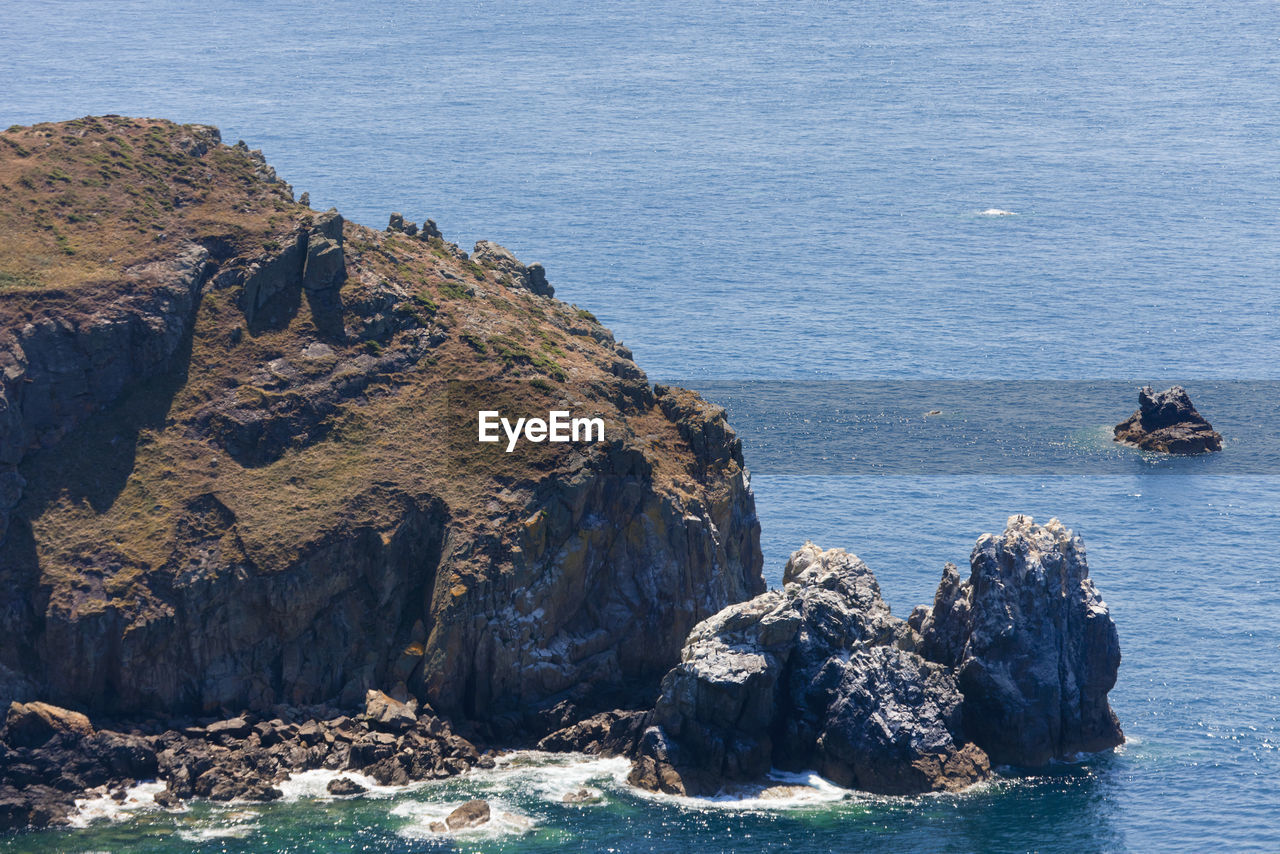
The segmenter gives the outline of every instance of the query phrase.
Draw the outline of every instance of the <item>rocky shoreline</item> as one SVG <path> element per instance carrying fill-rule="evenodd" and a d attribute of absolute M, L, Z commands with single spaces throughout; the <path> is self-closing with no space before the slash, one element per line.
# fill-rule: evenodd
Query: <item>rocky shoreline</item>
<path fill-rule="evenodd" d="M 357 772 L 387 786 L 451 777 L 476 767 L 492 768 L 495 760 L 455 731 L 449 721 L 419 708 L 412 698 L 401 700 L 370 690 L 363 713 L 346 715 L 333 708 L 279 708 L 270 719 L 248 712 L 223 720 L 148 722 L 132 725 L 107 722 L 96 728 L 85 715 L 41 703 L 11 704 L 0 738 L 0 830 L 65 825 L 76 809 L 76 800 L 103 794 L 122 801 L 126 791 L 137 783 L 156 780 L 166 785 L 154 798 L 160 807 L 174 807 L 191 798 L 225 801 L 266 802 L 282 797 L 278 784 L 294 773 L 316 769 Z M 337 777 L 328 790 L 334 795 L 358 795 L 366 788 L 351 777 Z"/>
<path fill-rule="evenodd" d="M 225 145 L 214 128 L 110 116 L 0 131 L 0 167 L 39 176 L 0 198 L 0 216 L 23 241 L 21 286 L 0 303 L 0 586 L 0 710 L 0 830 L 65 824 L 87 793 L 117 798 L 138 780 L 164 783 L 155 803 L 275 799 L 289 775 L 315 769 L 359 773 L 388 786 L 449 777 L 494 764 L 492 750 L 526 747 L 628 756 L 634 786 L 673 794 L 704 795 L 758 782 L 771 768 L 816 770 L 841 786 L 889 794 L 958 790 L 990 777 L 992 764 L 1032 764 L 1117 745 L 1124 738 L 1106 700 L 1120 661 L 1114 624 L 1088 578 L 1082 542 L 1059 524 L 1014 516 L 1003 534 L 980 538 L 967 581 L 948 566 L 932 607 L 893 617 L 871 570 L 852 553 L 806 545 L 790 558 L 781 590 L 765 590 L 758 519 L 741 443 L 720 409 L 689 390 L 651 384 L 625 347 L 586 310 L 558 301 L 543 269 L 483 240 L 469 253 L 397 213 L 381 232 L 309 208 L 247 144 Z M 530 414 L 563 407 L 601 419 L 608 441 L 535 445 L 516 455 L 475 442 L 477 411 L 501 407 Z M 101 188 L 92 201 L 65 196 L 67 226 L 55 236 L 33 214 L 69 181 Z M 475 805 L 442 825 L 479 822 L 488 810 Z M 334 794 L 360 794 L 357 779 L 337 778 Z"/>
<path fill-rule="evenodd" d="M 1004 532 L 979 538 L 966 580 L 948 563 L 932 606 L 920 606 L 905 621 L 892 615 L 870 568 L 850 552 L 807 544 L 788 561 L 782 587 L 725 609 L 694 627 L 652 707 L 596 713 L 538 739 L 538 750 L 625 757 L 633 761 L 628 783 L 643 789 L 681 796 L 712 796 L 763 783 L 771 770 L 814 770 L 841 787 L 892 795 L 961 790 L 993 777 L 993 766 L 1035 767 L 1120 745 L 1125 738 L 1106 700 L 1121 661 L 1115 625 L 1089 577 L 1083 542 L 1055 519 L 1043 526 L 1022 515 L 1011 517 Z M 66 824 L 78 799 L 103 794 L 122 800 L 126 788 L 152 779 L 166 784 L 154 801 L 163 808 L 194 798 L 259 802 L 280 798 L 279 783 L 294 773 L 316 769 L 358 772 L 385 786 L 439 779 L 494 765 L 495 752 L 456 732 L 451 722 L 399 689 L 394 696 L 372 689 L 356 715 L 330 707 L 278 708 L 269 716 L 248 712 L 220 720 L 148 722 L 138 726 L 93 725 L 85 715 L 41 703 L 11 704 L 0 738 L 0 829 Z M 329 786 L 334 795 L 360 795 L 365 789 L 356 779 L 338 777 Z M 508 741 L 503 749 L 533 745 Z M 571 705 L 557 711 L 572 719 Z"/>

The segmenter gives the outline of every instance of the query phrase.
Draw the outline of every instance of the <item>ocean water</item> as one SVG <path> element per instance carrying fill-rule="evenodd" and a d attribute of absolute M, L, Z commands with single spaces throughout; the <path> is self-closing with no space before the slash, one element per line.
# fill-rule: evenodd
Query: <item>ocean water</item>
<path fill-rule="evenodd" d="M 728 407 L 754 471 L 768 576 L 776 583 L 787 554 L 807 539 L 856 551 L 875 569 L 895 613 L 931 600 L 944 560 L 964 564 L 975 539 L 1016 512 L 1059 518 L 1086 538 L 1092 574 L 1117 621 L 1124 657 L 1112 702 L 1131 740 L 1123 749 L 954 796 L 885 800 L 811 788 L 784 800 L 694 804 L 643 797 L 620 784 L 617 765 L 526 757 L 485 775 L 352 801 L 318 801 L 303 781 L 286 804 L 228 809 L 200 804 L 183 816 L 143 811 L 73 829 L 0 839 L 0 851 L 759 851 L 1280 851 L 1280 594 L 1275 582 L 1280 506 L 1275 381 L 1280 379 L 1277 309 L 1280 302 L 1280 7 L 1268 2 L 844 3 L 409 3 L 83 2 L 0 3 L 0 126 L 113 112 L 211 123 L 259 148 L 300 193 L 375 227 L 394 209 L 417 221 L 432 216 L 451 240 L 497 239 L 526 261 L 543 261 L 560 297 L 590 308 L 626 342 L 652 378 L 698 386 Z M 1160 463 L 1109 446 L 1104 428 L 1132 412 L 1137 384 L 1181 380 L 1229 440 L 1220 457 Z M 486 833 L 443 840 L 423 836 L 423 821 L 478 793 L 510 815 Z M 601 804 L 569 808 L 558 798 L 581 783 L 601 791 Z"/>

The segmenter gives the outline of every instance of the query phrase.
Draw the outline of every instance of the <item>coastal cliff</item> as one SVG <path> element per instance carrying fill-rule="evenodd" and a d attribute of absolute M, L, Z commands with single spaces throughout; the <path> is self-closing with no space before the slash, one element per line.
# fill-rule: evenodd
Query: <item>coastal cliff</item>
<path fill-rule="evenodd" d="M 543 271 L 486 242 L 471 256 L 429 229 L 375 231 L 299 204 L 258 151 L 223 144 L 214 128 L 106 116 L 0 133 L 0 317 L 0 580 L 1 702 L 39 700 L 115 717 L 267 713 L 281 705 L 359 708 L 369 690 L 402 690 L 439 714 L 474 721 L 491 735 L 549 732 L 662 678 L 694 623 L 763 589 L 758 525 L 739 443 L 720 411 L 686 390 L 651 387 L 624 347 L 588 312 L 553 299 Z M 604 419 L 603 443 L 523 446 L 518 454 L 474 442 L 478 407 L 535 415 L 559 408 Z"/>

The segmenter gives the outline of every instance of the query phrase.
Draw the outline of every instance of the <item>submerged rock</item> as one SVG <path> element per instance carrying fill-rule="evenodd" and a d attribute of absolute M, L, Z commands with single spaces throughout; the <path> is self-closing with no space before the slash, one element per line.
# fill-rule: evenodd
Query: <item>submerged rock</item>
<path fill-rule="evenodd" d="M 960 713 L 961 697 L 950 671 L 913 653 L 914 636 L 903 620 L 892 617 L 870 569 L 854 555 L 808 544 L 792 556 L 784 575 L 784 588 L 728 608 L 694 628 L 682 653 L 682 663 L 667 674 L 630 781 L 645 788 L 681 794 L 713 794 L 727 783 L 759 780 L 773 767 L 795 770 L 814 768 L 843 785 L 875 792 L 901 794 L 962 788 L 986 777 L 989 771 L 982 751 L 966 743 Z"/>
<path fill-rule="evenodd" d="M 338 796 L 352 796 L 362 794 L 368 791 L 366 787 L 349 777 L 339 777 L 332 780 L 327 784 L 326 789 L 328 793 Z"/>
<path fill-rule="evenodd" d="M 965 731 L 999 764 L 1036 766 L 1084 752 L 1102 751 L 1123 743 L 1123 732 L 1106 699 L 1116 681 L 1120 658 L 1118 635 L 1105 603 L 1090 580 L 1083 541 L 1055 519 L 1040 527 L 1028 515 L 1011 516 L 1003 534 L 981 536 L 972 552 L 970 577 L 962 582 L 954 565 L 947 565 L 932 608 L 918 608 L 910 620 L 922 636 L 923 655 L 954 669 L 964 698 Z"/>
<path fill-rule="evenodd" d="M 562 798 L 562 802 L 566 804 L 593 804 L 602 802 L 603 798 L 599 792 L 585 788 L 580 788 L 575 791 L 566 793 Z"/>
<path fill-rule="evenodd" d="M 466 802 L 451 812 L 444 822 L 448 830 L 455 831 L 475 827 L 488 822 L 491 816 L 490 804 L 483 800 L 477 799 Z"/>
<path fill-rule="evenodd" d="M 1221 450 L 1222 438 L 1198 412 L 1184 389 L 1178 385 L 1157 393 L 1148 385 L 1139 390 L 1139 409 L 1127 419 L 1113 428 L 1115 441 L 1145 450 L 1173 454 L 1188 455 Z"/>

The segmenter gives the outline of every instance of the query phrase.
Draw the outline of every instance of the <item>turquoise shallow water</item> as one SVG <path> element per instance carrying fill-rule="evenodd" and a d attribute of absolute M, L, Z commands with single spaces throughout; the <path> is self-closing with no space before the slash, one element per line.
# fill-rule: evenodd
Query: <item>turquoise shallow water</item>
<path fill-rule="evenodd" d="M 563 768 L 456 782 L 384 799 L 321 804 L 307 798 L 232 815 L 202 805 L 185 817 L 155 816 L 0 841 L 3 851 L 412 851 L 453 846 L 405 835 L 419 812 L 486 791 L 536 823 L 526 832 L 458 840 L 461 850 L 905 850 L 909 851 L 1280 850 L 1280 607 L 1273 546 L 1280 538 L 1280 480 L 1272 463 L 1274 397 L 1208 381 L 1279 380 L 1280 241 L 1275 235 L 1280 187 L 1280 10 L 1266 2 L 863 3 L 651 3 L 584 7 L 560 2 L 433 4 L 119 2 L 107 6 L 57 0 L 0 5 L 0 124 L 117 112 L 213 123 L 259 148 L 296 188 L 364 223 L 381 226 L 390 210 L 436 219 L 451 240 L 495 239 L 547 267 L 560 296 L 590 308 L 627 343 L 650 375 L 723 393 L 754 469 L 768 576 L 776 582 L 787 554 L 808 538 L 857 551 L 876 571 L 897 614 L 930 599 L 945 559 L 963 564 L 975 538 L 1017 512 L 1059 517 L 1086 537 L 1093 574 L 1118 623 L 1124 658 L 1112 701 L 1132 741 L 1122 752 L 964 796 L 732 810 L 642 800 L 601 772 L 604 805 L 571 809 L 557 803 Z M 1185 380 L 1207 416 L 1236 430 L 1221 461 L 1156 471 L 1106 447 L 1102 426 L 1131 412 L 1133 399 L 1081 401 L 1079 419 L 1049 390 L 1054 417 L 1011 439 L 999 419 L 973 418 L 961 431 L 977 448 L 1006 443 L 997 463 L 913 470 L 912 443 L 873 442 L 880 469 L 824 461 L 817 430 L 788 457 L 772 439 L 797 425 L 732 389 L 750 381 L 793 382 L 821 416 L 836 405 L 840 380 L 1097 380 L 1098 395 L 1163 377 Z M 875 410 L 869 419 L 824 421 L 851 436 L 894 427 Z"/>

